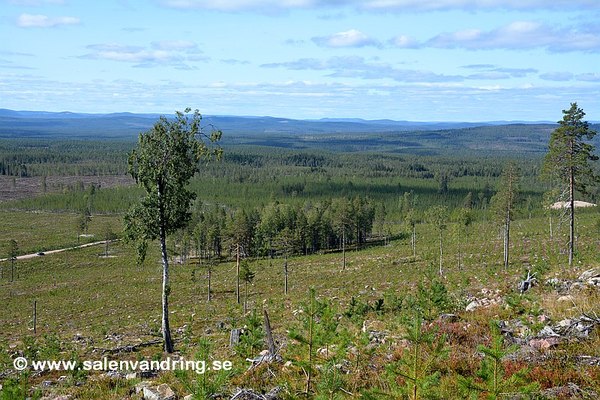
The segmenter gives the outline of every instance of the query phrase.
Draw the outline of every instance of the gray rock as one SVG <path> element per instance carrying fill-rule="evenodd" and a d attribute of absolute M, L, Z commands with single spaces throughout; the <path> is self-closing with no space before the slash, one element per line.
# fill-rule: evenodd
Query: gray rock
<path fill-rule="evenodd" d="M 162 384 L 156 387 L 147 387 L 149 386 L 143 388 L 143 398 L 146 400 L 175 400 L 175 394 L 171 388 L 166 384 Z"/>
<path fill-rule="evenodd" d="M 471 312 L 475 310 L 480 307 L 480 305 L 478 301 L 472 301 L 467 305 L 465 310 L 468 312 Z"/>
<path fill-rule="evenodd" d="M 574 383 L 568 383 L 567 385 L 558 387 L 554 387 L 543 390 L 541 393 L 545 398 L 554 399 L 574 398 L 589 399 L 598 398 L 598 394 L 594 392 L 584 390 Z"/>
<path fill-rule="evenodd" d="M 577 357 L 577 363 L 581 365 L 593 366 L 597 366 L 600 367 L 600 357 L 596 357 L 584 355 L 581 355 Z"/>
<path fill-rule="evenodd" d="M 593 268 L 584 272 L 579 276 L 578 280 L 584 282 L 590 279 L 600 277 L 600 267 L 596 267 L 598 268 Z"/>
<path fill-rule="evenodd" d="M 589 285 L 594 286 L 600 286 L 600 277 L 594 277 L 589 279 L 585 282 Z"/>
<path fill-rule="evenodd" d="M 460 319 L 457 315 L 448 313 L 444 314 L 442 314 L 438 317 L 441 321 L 450 323 L 454 322 L 458 322 Z"/>
<path fill-rule="evenodd" d="M 560 335 L 554 331 L 552 327 L 548 326 L 546 326 L 538 333 L 538 337 L 544 338 L 551 337 L 560 337 Z"/>
<path fill-rule="evenodd" d="M 142 392 L 145 387 L 150 387 L 152 384 L 152 382 L 146 381 L 142 381 L 135 386 L 135 393 L 138 394 Z"/>

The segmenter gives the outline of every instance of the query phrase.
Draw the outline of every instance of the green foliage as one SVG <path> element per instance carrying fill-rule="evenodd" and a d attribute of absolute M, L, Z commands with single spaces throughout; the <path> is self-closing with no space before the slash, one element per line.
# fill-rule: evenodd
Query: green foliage
<path fill-rule="evenodd" d="M 418 313 L 420 317 L 430 321 L 438 317 L 441 313 L 454 311 L 456 304 L 450 296 L 446 287 L 440 279 L 430 276 L 424 283 L 420 282 L 417 287 L 416 295 L 409 295 L 405 298 L 406 308 Z"/>
<path fill-rule="evenodd" d="M 78 217 L 77 222 L 78 233 L 83 233 L 87 234 L 88 227 L 91 220 L 91 213 L 88 207 L 84 207 L 86 208 L 82 209 Z"/>
<path fill-rule="evenodd" d="M 570 228 L 569 233 L 569 267 L 573 264 L 575 248 L 575 213 L 574 209 L 575 191 L 586 195 L 588 185 L 592 183 L 596 184 L 600 182 L 600 177 L 592 167 L 591 162 L 600 159 L 594 152 L 595 148 L 592 144 L 586 143 L 584 139 L 591 140 L 597 134 L 589 126 L 588 122 L 583 120 L 585 112 L 577 106 L 577 103 L 571 103 L 570 110 L 563 110 L 563 119 L 559 122 L 559 127 L 553 131 L 550 139 L 548 152 L 544 158 L 543 173 L 546 178 L 559 187 L 561 192 L 568 191 Z"/>
<path fill-rule="evenodd" d="M 403 310 L 405 297 L 392 291 L 387 291 L 384 295 L 384 299 L 386 306 L 386 310 L 392 313 L 397 313 Z"/>
<path fill-rule="evenodd" d="M 552 132 L 547 153 L 544 159 L 543 172 L 545 177 L 559 181 L 566 185 L 571 183 L 571 174 L 574 178 L 573 183 L 576 190 L 585 194 L 588 182 L 597 182 L 598 178 L 591 166 L 590 161 L 598 160 L 598 156 L 594 155 L 594 146 L 584 141 L 593 139 L 596 134 L 590 127 L 587 121 L 583 120 L 585 113 L 576 103 L 571 103 L 570 108 L 563 111 L 563 119 L 559 122 L 559 127 Z"/>
<path fill-rule="evenodd" d="M 449 218 L 448 211 L 448 207 L 437 205 L 439 206 L 434 206 L 427 210 L 426 215 L 426 219 L 440 232 L 446 229 Z"/>
<path fill-rule="evenodd" d="M 185 113 L 177 112 L 175 120 L 170 121 L 165 117 L 161 117 L 150 130 L 139 135 L 139 145 L 129 155 L 129 172 L 146 193 L 145 197 L 125 214 L 125 239 L 136 244 L 138 263 L 144 262 L 148 241 L 160 239 L 161 254 L 163 267 L 162 278 L 162 327 L 165 350 L 170 353 L 174 351 L 170 331 L 169 323 L 168 298 L 170 293 L 168 255 L 166 244 L 167 235 L 187 226 L 192 216 L 189 210 L 196 194 L 187 188 L 188 183 L 197 171 L 200 160 L 214 156 L 219 157 L 221 153 L 220 148 L 210 149 L 205 142 L 196 138 L 203 135 L 212 142 L 218 141 L 222 134 L 216 130 L 209 137 L 203 134 L 200 126 L 201 116 L 197 109 L 190 118 L 187 114 L 192 110 L 186 108 Z"/>
<path fill-rule="evenodd" d="M 226 371 L 222 369 L 218 371 L 208 370 L 201 374 L 194 371 L 177 370 L 175 374 L 178 379 L 186 389 L 187 392 L 192 394 L 194 400 L 210 400 L 222 393 L 226 385 L 231 378 L 233 371 Z M 194 360 L 206 362 L 208 367 L 213 358 L 213 345 L 209 339 L 202 338 L 198 342 L 198 350 L 194 356 Z"/>
<path fill-rule="evenodd" d="M 496 194 L 492 197 L 490 201 L 494 215 L 501 224 L 505 224 L 508 219 L 509 222 L 514 219 L 514 209 L 518 199 L 520 190 L 519 185 L 519 177 L 520 173 L 516 163 L 511 161 L 512 162 L 507 163 L 502 172 L 498 185 Z"/>
<path fill-rule="evenodd" d="M 436 363 L 447 356 L 448 350 L 445 346 L 446 339 L 445 335 L 437 335 L 435 331 L 427 331 L 423 330 L 423 319 L 417 314 L 412 319 L 408 328 L 407 333 L 404 337 L 410 344 L 408 348 L 403 349 L 400 359 L 388 366 L 388 372 L 392 375 L 394 384 L 393 387 L 397 385 L 396 376 L 399 376 L 403 382 L 396 388 L 402 394 L 412 400 L 416 400 L 422 398 L 436 398 L 436 389 L 439 384 L 440 372 L 434 370 Z"/>
<path fill-rule="evenodd" d="M 332 305 L 326 300 L 321 301 L 316 298 L 316 289 L 310 288 L 308 301 L 301 304 L 297 317 L 299 319 L 300 325 L 290 330 L 289 335 L 291 339 L 299 342 L 307 347 L 307 355 L 300 363 L 306 371 L 307 376 L 305 393 L 308 395 L 312 392 L 312 384 L 315 371 L 314 365 L 315 355 L 315 347 L 320 346 L 324 346 L 327 350 L 337 336 L 337 330 L 339 323 L 336 313 Z"/>
<path fill-rule="evenodd" d="M 255 308 L 249 315 L 248 315 L 244 321 L 244 331 L 242 335 L 240 335 L 240 342 L 236 347 L 236 351 L 242 358 L 247 358 L 256 356 L 256 351 L 263 348 L 265 335 L 262 324 L 262 320 Z"/>
<path fill-rule="evenodd" d="M 476 373 L 476 378 L 459 376 L 459 383 L 463 396 L 473 399 L 479 399 L 483 394 L 487 400 L 493 400 L 505 398 L 516 394 L 527 395 L 537 391 L 540 386 L 536 383 L 529 383 L 527 376 L 529 369 L 525 368 L 519 370 L 507 376 L 503 366 L 503 358 L 516 350 L 517 346 L 504 347 L 504 339 L 499 330 L 497 321 L 490 322 L 492 337 L 490 348 L 483 345 L 478 345 L 478 351 L 482 352 L 484 356 L 479 369 Z"/>
<path fill-rule="evenodd" d="M 42 396 L 41 390 L 37 389 L 31 394 L 29 390 L 29 371 L 24 371 L 19 374 L 19 377 L 6 379 L 2 384 L 2 388 L 0 391 L 0 400 L 27 400 L 25 399 L 37 400 L 41 398 Z"/>
<path fill-rule="evenodd" d="M 497 193 L 492 197 L 491 201 L 492 211 L 497 222 L 503 227 L 504 235 L 504 267 L 508 269 L 509 263 L 510 235 L 510 226 L 511 222 L 514 218 L 514 210 L 519 194 L 519 172 L 515 162 L 509 162 L 503 170 L 500 180 Z"/>
<path fill-rule="evenodd" d="M 197 137 L 203 134 L 200 127 L 201 117 L 197 109 L 191 117 L 187 115 L 191 110 L 186 108 L 185 113 L 177 112 L 174 122 L 162 116 L 148 132 L 140 134 L 138 147 L 129 154 L 129 173 L 145 191 L 146 196 L 125 215 L 125 238 L 130 241 L 143 242 L 160 238 L 164 240 L 166 235 L 185 227 L 191 219 L 190 206 L 196 195 L 186 187 L 198 169 L 198 163 L 204 158 L 220 155 L 220 149 L 211 149 Z M 213 142 L 220 139 L 220 132 L 213 132 L 209 138 Z M 146 247 L 142 245 L 138 247 L 142 261 Z"/>
<path fill-rule="evenodd" d="M 250 269 L 250 264 L 248 260 L 244 260 L 241 262 L 240 269 L 240 277 L 245 284 L 251 284 L 254 279 L 255 275 L 255 272 Z"/>
<path fill-rule="evenodd" d="M 331 400 L 344 399 L 345 397 L 342 390 L 346 383 L 344 377 L 346 376 L 340 370 L 339 357 L 334 357 L 323 365 L 319 379 L 316 385 L 316 391 L 315 400 Z"/>
<path fill-rule="evenodd" d="M 433 206 L 426 211 L 426 220 L 430 222 L 434 226 L 438 233 L 439 239 L 439 275 L 442 276 L 443 274 L 443 232 L 446 230 L 449 218 L 449 211 L 447 206 L 443 205 L 437 205 Z"/>

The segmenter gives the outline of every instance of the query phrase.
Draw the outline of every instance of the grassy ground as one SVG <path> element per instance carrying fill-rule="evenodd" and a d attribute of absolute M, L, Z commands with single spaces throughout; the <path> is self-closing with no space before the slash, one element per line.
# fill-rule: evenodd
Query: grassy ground
<path fill-rule="evenodd" d="M 289 329 L 302 329 L 302 303 L 308 301 L 308 287 L 314 287 L 319 301 L 328 302 L 340 323 L 329 345 L 361 350 L 338 357 L 350 363 L 339 377 L 338 390 L 331 389 L 328 357 L 316 355 L 314 390 L 319 398 L 344 398 L 368 389 L 391 392 L 399 399 L 406 382 L 385 368 L 404 357 L 406 330 L 417 306 L 425 310 L 430 323 L 447 333 L 446 346 L 450 352 L 445 361 L 432 363 L 432 370 L 441 373 L 435 388 L 440 398 L 458 398 L 458 374 L 474 376 L 481 359 L 476 346 L 490 343 L 489 320 L 522 319 L 533 330 L 542 328 L 537 319 L 541 314 L 554 321 L 579 316 L 583 311 L 600 310 L 600 292 L 591 288 L 573 294 L 571 301 L 558 303 L 559 293 L 542 283 L 549 278 L 573 279 L 589 268 L 600 266 L 600 248 L 596 224 L 597 214 L 587 212 L 579 217 L 576 266 L 566 269 L 566 255 L 560 253 L 565 241 L 564 231 L 557 231 L 554 241 L 548 238 L 548 220 L 540 218 L 518 220 L 513 223 L 512 262 L 509 270 L 502 267 L 502 242 L 497 228 L 486 222 L 475 223 L 460 245 L 451 225 L 444 233 L 443 277 L 438 279 L 439 243 L 433 227 L 419 224 L 416 259 L 407 241 L 394 241 L 388 245 L 347 252 L 348 266 L 343 272 L 340 252 L 289 259 L 289 295 L 283 295 L 283 260 L 252 260 L 255 278 L 249 289 L 249 310 L 267 308 L 284 359 L 293 361 L 290 367 L 274 366 L 272 371 L 261 368 L 246 371 L 249 365 L 244 357 L 257 355 L 260 348 L 248 352 L 228 348 L 230 329 L 248 325 L 249 320 L 235 300 L 235 265 L 227 261 L 214 267 L 212 278 L 212 302 L 206 300 L 206 268 L 193 259 L 184 264 L 172 262 L 170 307 L 171 324 L 179 354 L 188 358 L 207 356 L 200 342 L 209 339 L 213 359 L 231 360 L 234 364 L 234 374 L 222 378 L 220 392 L 234 391 L 235 385 L 267 390 L 276 385 L 284 387 L 284 398 L 296 398 L 306 382 L 306 347 L 288 338 Z M 154 245 L 144 265 L 136 266 L 133 250 L 122 243 L 113 243 L 106 258 L 102 247 L 86 248 L 17 262 L 18 280 L 9 283 L 6 273 L 0 283 L 0 348 L 5 378 L 17 378 L 10 361 L 19 353 L 57 358 L 99 359 L 104 353 L 115 359 L 149 359 L 162 357 L 161 344 L 141 348 L 135 352 L 112 354 L 103 351 L 160 339 L 160 299 L 161 281 L 159 255 Z M 582 366 L 574 361 L 577 355 L 600 357 L 599 329 L 588 341 L 562 344 L 544 359 L 522 360 L 503 366 L 508 371 L 529 366 L 529 379 L 539 382 L 542 388 L 573 382 L 600 393 L 600 367 Z M 72 245 L 76 215 L 1 212 L 5 232 L 12 232 L 23 253 Z M 79 398 L 129 399 L 132 383 L 98 374 L 82 377 L 71 374 L 68 379 L 45 390 L 75 394 Z M 168 383 L 181 395 L 200 391 L 196 385 L 218 382 L 219 374 L 201 378 L 193 374 L 167 373 L 157 379 Z M 540 284 L 523 297 L 517 295 L 516 286 L 528 268 L 537 271 Z M 463 311 L 470 296 L 496 298 L 502 301 L 470 313 Z M 435 295 L 432 282 L 439 280 L 448 292 L 441 305 L 417 299 L 419 291 L 431 300 Z M 370 329 L 387 333 L 385 343 L 371 344 L 360 332 L 364 324 Z M 106 222 L 119 226 L 118 217 L 94 217 L 89 231 L 98 236 Z M 441 312 L 456 312 L 461 321 L 445 324 L 435 322 Z M 28 386 L 58 378 L 59 373 L 27 378 Z M 37 301 L 37 335 L 32 333 L 32 305 Z M 382 309 L 375 307 L 378 298 L 384 300 Z M 462 254 L 460 267 L 457 257 L 459 246 Z M 352 297 L 359 308 L 351 308 Z M 84 385 L 74 386 L 79 379 Z"/>
<path fill-rule="evenodd" d="M 13 211 L 0 211 L 0 218 L 2 229 L 4 233 L 2 239 L 8 240 L 13 239 L 17 242 L 19 249 L 19 254 L 28 254 L 37 252 L 70 247 L 76 245 L 103 239 L 105 228 L 108 224 L 114 232 L 119 232 L 122 228 L 122 219 L 114 215 L 95 215 L 90 221 L 87 234 L 78 238 L 79 230 L 77 222 L 79 215 L 72 213 L 60 213 Z M 4 243 L 0 243 L 0 259 L 7 257 L 3 248 Z"/>

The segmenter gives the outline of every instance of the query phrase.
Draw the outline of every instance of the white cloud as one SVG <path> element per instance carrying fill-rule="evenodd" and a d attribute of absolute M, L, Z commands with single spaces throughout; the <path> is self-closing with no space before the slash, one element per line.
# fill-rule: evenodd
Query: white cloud
<path fill-rule="evenodd" d="M 164 6 L 181 9 L 206 9 L 233 12 L 247 10 L 254 10 L 267 11 L 270 9 L 284 9 L 307 8 L 316 5 L 317 1 L 309 0 L 162 0 L 161 2 Z"/>
<path fill-rule="evenodd" d="M 17 26 L 24 28 L 43 28 L 54 27 L 64 25 L 76 25 L 80 24 L 80 19 L 75 17 L 64 16 L 56 17 L 51 17 L 44 15 L 36 14 L 38 15 L 28 14 L 21 14 L 17 19 Z"/>
<path fill-rule="evenodd" d="M 61 5 L 65 4 L 65 0 L 9 0 L 9 3 L 13 5 L 22 6 L 37 7 L 45 5 Z"/>
<path fill-rule="evenodd" d="M 413 37 L 408 36 L 404 35 L 400 35 L 391 39 L 390 42 L 393 46 L 400 48 L 418 48 L 420 45 L 418 41 Z"/>
<path fill-rule="evenodd" d="M 600 3 L 596 0 L 158 0 L 160 4 L 168 7 L 182 9 L 208 9 L 229 12 L 248 11 L 271 12 L 275 10 L 283 10 L 307 8 L 334 8 L 349 7 L 362 10 L 407 12 L 418 11 L 448 10 L 455 9 L 474 11 L 479 10 L 502 9 L 511 10 L 560 9 L 600 9 Z"/>
<path fill-rule="evenodd" d="M 130 46 L 112 43 L 106 44 L 93 44 L 86 47 L 93 52 L 79 57 L 85 59 L 100 59 L 120 62 L 131 63 L 138 67 L 172 66 L 182 69 L 191 69 L 188 63 L 200 61 L 206 61 L 208 57 L 202 56 L 195 43 L 184 41 L 162 41 L 152 43 L 150 48 L 138 46 Z"/>
<path fill-rule="evenodd" d="M 576 79 L 581 81 L 594 82 L 600 82 L 600 73 L 587 73 L 583 74 L 576 75 Z"/>
<path fill-rule="evenodd" d="M 600 73 L 588 73 L 574 74 L 570 72 L 550 72 L 539 75 L 541 79 L 551 81 L 571 81 L 573 80 L 583 82 L 590 82 L 594 83 L 596 82 L 600 82 Z"/>
<path fill-rule="evenodd" d="M 573 79 L 574 78 L 574 74 L 570 72 L 550 72 L 548 73 L 540 74 L 540 78 L 544 80 L 553 81 L 568 81 Z"/>
<path fill-rule="evenodd" d="M 565 28 L 555 27 L 532 21 L 517 21 L 501 27 L 487 31 L 472 29 L 440 34 L 427 41 L 424 45 L 439 48 L 462 48 L 472 50 L 499 49 L 524 49 L 543 48 L 553 52 L 562 52 L 579 51 L 596 52 L 600 51 L 600 31 L 580 31 L 573 28 Z"/>
<path fill-rule="evenodd" d="M 320 46 L 336 48 L 349 47 L 381 46 L 379 42 L 371 38 L 359 30 L 351 29 L 351 30 L 340 32 L 327 36 L 312 38 L 313 42 Z"/>
<path fill-rule="evenodd" d="M 538 73 L 538 69 L 528 68 L 512 68 L 500 67 L 490 64 L 476 64 L 472 65 L 468 65 L 461 67 L 470 70 L 477 70 L 478 72 L 471 74 L 466 77 L 468 79 L 491 80 L 500 80 L 525 77 L 529 75 Z"/>
<path fill-rule="evenodd" d="M 600 8 L 600 3 L 595 0 L 366 0 L 363 5 L 364 9 L 409 11 L 413 10 L 422 11 L 445 10 L 455 9 L 474 10 L 497 9 L 511 9 L 520 10 L 543 9 L 560 9 L 583 8 Z M 347 1 L 346 3 L 355 3 L 360 4 L 360 2 Z"/>
<path fill-rule="evenodd" d="M 511 120 L 556 120 L 561 109 L 575 98 L 585 110 L 600 109 L 596 84 L 574 85 L 568 82 L 562 85 L 506 88 L 497 85 L 489 86 L 448 83 L 429 84 L 396 82 L 361 82 L 357 83 L 288 81 L 242 83 L 230 82 L 200 83 L 189 81 L 159 81 L 146 82 L 127 80 L 99 80 L 77 84 L 67 81 L 53 81 L 37 76 L 12 73 L 5 73 L 0 70 L 0 93 L 6 101 L 5 107 L 13 109 L 31 109 L 31 92 L 36 92 L 36 107 L 50 111 L 107 112 L 119 112 L 123 111 L 169 113 L 188 104 L 194 108 L 193 99 L 212 99 L 198 106 L 204 114 L 255 115 L 277 115 L 295 118 L 354 117 L 373 119 L 385 118 L 429 121 L 452 120 L 468 121 Z M 590 119 L 599 119 L 590 114 Z"/>
<path fill-rule="evenodd" d="M 261 66 L 267 68 L 286 68 L 292 70 L 305 70 L 332 71 L 326 76 L 331 77 L 361 79 L 376 79 L 381 80 L 390 79 L 399 82 L 426 83 L 449 82 L 458 82 L 464 80 L 463 76 L 439 74 L 434 72 L 422 70 L 401 69 L 386 63 L 369 62 L 362 57 L 356 56 L 346 56 L 344 57 L 332 57 L 326 60 L 320 60 L 313 58 L 304 58 L 289 62 L 264 64 Z"/>
<path fill-rule="evenodd" d="M 151 44 L 153 48 L 161 50 L 171 51 L 174 50 L 180 50 L 195 49 L 198 47 L 197 44 L 191 41 L 179 40 L 166 40 L 164 41 L 152 42 Z"/>

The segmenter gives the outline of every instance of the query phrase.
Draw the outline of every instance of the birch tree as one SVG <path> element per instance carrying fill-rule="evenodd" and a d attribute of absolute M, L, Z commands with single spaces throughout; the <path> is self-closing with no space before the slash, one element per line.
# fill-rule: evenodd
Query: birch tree
<path fill-rule="evenodd" d="M 187 226 L 191 218 L 190 206 L 196 194 L 187 189 L 187 185 L 198 169 L 200 160 L 222 155 L 220 148 L 209 147 L 209 142 L 214 143 L 220 139 L 222 132 L 213 130 L 210 135 L 204 133 L 200 126 L 201 116 L 197 110 L 191 115 L 191 109 L 187 109 L 183 112 L 177 112 L 174 119 L 168 119 L 162 115 L 150 130 L 140 134 L 137 147 L 128 156 L 129 173 L 145 191 L 145 195 L 138 204 L 134 205 L 125 216 L 125 238 L 137 244 L 138 262 L 145 260 L 148 241 L 159 240 L 161 253 L 162 269 L 162 331 L 165 351 L 171 354 L 174 350 L 169 323 L 168 297 L 171 290 L 169 280 L 169 261 L 167 249 L 167 236 Z"/>

